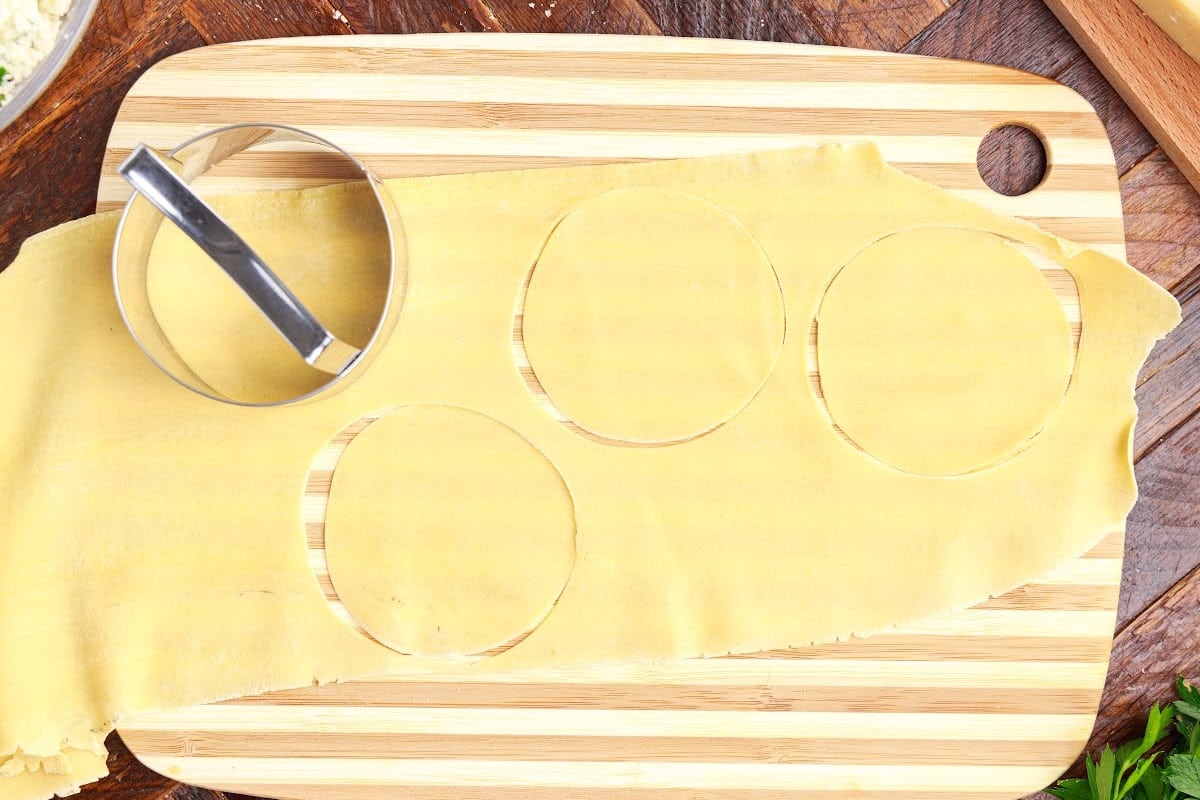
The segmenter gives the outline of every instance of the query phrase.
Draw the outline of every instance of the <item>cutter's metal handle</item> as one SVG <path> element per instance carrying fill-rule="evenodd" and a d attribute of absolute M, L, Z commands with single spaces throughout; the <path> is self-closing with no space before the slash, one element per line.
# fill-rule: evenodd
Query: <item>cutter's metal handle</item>
<path fill-rule="evenodd" d="M 118 169 L 119 174 L 170 221 L 178 227 L 227 273 L 307 363 L 327 373 L 341 374 L 362 354 L 360 350 L 342 341 L 328 331 L 242 238 L 173 170 L 162 156 L 140 143 Z"/>

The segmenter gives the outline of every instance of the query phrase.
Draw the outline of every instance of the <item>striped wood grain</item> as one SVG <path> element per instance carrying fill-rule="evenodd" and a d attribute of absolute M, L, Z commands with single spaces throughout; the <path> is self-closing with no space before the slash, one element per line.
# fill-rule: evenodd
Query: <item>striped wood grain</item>
<path fill-rule="evenodd" d="M 1089 735 L 1106 671 L 1120 578 L 1123 536 L 1116 531 L 1091 550 L 1021 588 L 963 611 L 848 642 L 744 656 L 540 671 L 509 675 L 387 678 L 287 691 L 124 721 L 121 735 L 150 767 L 182 780 L 245 793 L 302 798 L 759 798 L 1013 798 L 1051 781 L 1074 759 Z M 128 194 L 114 167 L 138 141 L 165 148 L 220 124 L 260 120 L 293 124 L 333 139 L 386 177 L 704 155 L 835 141 L 871 140 L 899 167 L 974 201 L 1123 257 L 1123 224 L 1112 151 L 1095 112 L 1071 90 L 1031 75 L 983 65 L 815 47 L 655 38 L 454 35 L 286 40 L 219 46 L 184 53 L 155 66 L 130 90 L 111 133 L 99 193 L 100 209 L 117 207 Z M 994 127 L 1016 122 L 1036 129 L 1046 142 L 1051 167 L 1042 186 L 1019 198 L 999 197 L 986 188 L 974 167 L 979 140 Z M 325 504 L 336 460 L 369 418 L 351 426 L 316 456 L 303 501 L 310 563 L 335 613 L 353 626 L 328 579 L 323 550 Z M 214 189 L 276 188 L 337 180 L 338 172 L 296 175 L 297 154 L 279 149 L 251 153 L 212 176 Z M 1047 269 L 1047 277 L 1079 336 L 1078 298 L 1068 274 Z"/>

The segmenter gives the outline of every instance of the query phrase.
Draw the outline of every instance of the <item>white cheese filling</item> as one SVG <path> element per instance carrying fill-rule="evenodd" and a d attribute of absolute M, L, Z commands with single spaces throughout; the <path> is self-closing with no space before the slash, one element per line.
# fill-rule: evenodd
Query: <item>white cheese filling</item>
<path fill-rule="evenodd" d="M 12 94 L 14 89 L 31 74 L 52 49 L 71 0 L 0 0 L 0 69 L 5 70 L 0 82 L 0 105 Z"/>

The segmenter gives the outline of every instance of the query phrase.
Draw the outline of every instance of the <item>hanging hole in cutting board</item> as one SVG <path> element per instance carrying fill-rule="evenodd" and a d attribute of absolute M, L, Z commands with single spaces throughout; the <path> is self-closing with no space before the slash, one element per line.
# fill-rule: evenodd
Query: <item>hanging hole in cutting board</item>
<path fill-rule="evenodd" d="M 882 237 L 852 257 L 835 273 L 822 298 L 810 335 L 809 360 L 810 381 L 832 426 L 848 443 L 880 462 L 904 472 L 933 478 L 965 475 L 1003 463 L 1029 447 L 1057 414 L 1072 379 L 1081 329 L 1077 286 L 1068 271 L 1041 249 L 987 231 L 956 227 L 913 228 Z"/>
<path fill-rule="evenodd" d="M 994 129 L 984 136 L 977 151 L 977 168 L 984 183 L 998 194 L 1013 197 L 1029 194 L 1044 182 L 1049 170 L 1047 146 L 1040 134 L 1030 127 L 1017 124 L 1009 124 Z"/>
<path fill-rule="evenodd" d="M 549 414 L 579 434 L 604 444 L 652 448 L 678 444 L 707 434 L 734 418 L 753 400 L 774 370 L 785 336 L 785 313 L 778 275 L 757 239 L 733 216 L 698 195 L 654 186 L 631 186 L 608 191 L 581 202 L 561 217 L 549 234 L 519 294 L 513 328 L 513 356 L 533 397 Z"/>
<path fill-rule="evenodd" d="M 365 416 L 345 428 L 316 456 L 308 475 L 303 506 L 309 562 L 328 605 L 340 621 L 367 637 L 400 653 L 437 658 L 491 656 L 517 645 L 549 615 L 570 578 L 576 557 L 574 501 L 558 469 L 522 435 L 487 415 L 454 406 L 413 405 Z"/>

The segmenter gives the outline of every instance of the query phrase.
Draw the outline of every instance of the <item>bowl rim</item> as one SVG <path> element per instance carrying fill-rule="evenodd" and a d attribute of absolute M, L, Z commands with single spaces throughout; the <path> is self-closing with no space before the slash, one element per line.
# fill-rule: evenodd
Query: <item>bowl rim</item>
<path fill-rule="evenodd" d="M 18 88 L 0 108 L 0 133 L 21 116 L 44 92 L 66 65 L 89 26 L 94 13 L 99 4 L 98 0 L 73 0 L 63 20 L 53 48 L 28 77 L 22 81 Z"/>

